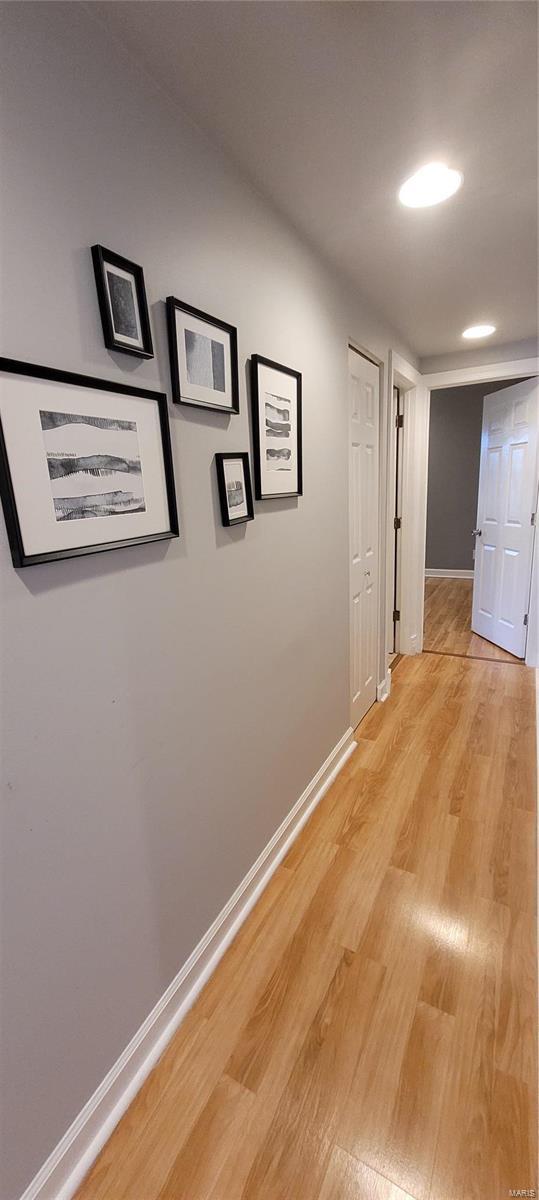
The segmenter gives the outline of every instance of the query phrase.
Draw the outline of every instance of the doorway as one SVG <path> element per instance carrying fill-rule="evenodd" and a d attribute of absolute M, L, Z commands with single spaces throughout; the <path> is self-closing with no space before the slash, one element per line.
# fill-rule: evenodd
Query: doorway
<path fill-rule="evenodd" d="M 503 380 L 436 390 L 431 392 L 425 576 L 425 608 L 423 649 L 428 652 L 519 663 L 525 658 L 533 543 L 532 515 L 535 509 L 536 475 L 537 393 L 536 380 Z"/>

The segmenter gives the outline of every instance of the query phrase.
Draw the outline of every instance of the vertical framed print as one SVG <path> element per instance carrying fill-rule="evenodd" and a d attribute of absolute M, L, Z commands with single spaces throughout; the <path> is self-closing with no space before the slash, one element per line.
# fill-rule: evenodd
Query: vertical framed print
<path fill-rule="evenodd" d="M 255 519 L 250 477 L 249 456 L 245 451 L 236 453 L 219 453 L 215 456 L 222 522 L 224 526 L 231 526 Z"/>
<path fill-rule="evenodd" d="M 175 403 L 237 414 L 239 409 L 237 330 L 234 326 L 169 296 L 166 301 L 169 348 L 173 398 Z"/>
<path fill-rule="evenodd" d="M 176 537 L 179 532 L 166 394 L 8 359 L 0 359 L 0 492 L 14 566 L 20 567 Z"/>
<path fill-rule="evenodd" d="M 92 257 L 105 346 L 111 350 L 118 350 L 144 358 L 153 358 L 153 347 L 143 271 L 141 267 L 127 259 L 99 245 L 93 245 Z"/>
<path fill-rule="evenodd" d="M 251 392 L 253 424 L 255 495 L 258 500 L 302 495 L 302 373 L 255 354 L 251 358 Z"/>

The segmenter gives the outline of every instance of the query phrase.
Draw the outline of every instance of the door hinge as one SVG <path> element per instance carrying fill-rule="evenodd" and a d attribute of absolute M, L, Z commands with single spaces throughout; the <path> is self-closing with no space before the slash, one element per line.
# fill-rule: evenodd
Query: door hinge
<path fill-rule="evenodd" d="M 524 626 L 527 626 L 528 624 L 528 614 L 525 614 L 524 617 L 523 622 Z"/>
<path fill-rule="evenodd" d="M 398 414 L 395 419 L 395 422 L 396 428 L 403 428 L 404 424 L 404 415 L 402 414 Z"/>
<path fill-rule="evenodd" d="M 393 613 L 393 621 L 395 622 L 400 621 L 400 610 L 394 608 Z"/>
<path fill-rule="evenodd" d="M 537 513 L 536 512 L 532 512 L 531 517 L 531 525 L 535 527 L 536 523 Z"/>
<path fill-rule="evenodd" d="M 401 527 L 401 518 L 399 517 L 395 517 L 394 520 L 394 530 L 399 530 Z"/>

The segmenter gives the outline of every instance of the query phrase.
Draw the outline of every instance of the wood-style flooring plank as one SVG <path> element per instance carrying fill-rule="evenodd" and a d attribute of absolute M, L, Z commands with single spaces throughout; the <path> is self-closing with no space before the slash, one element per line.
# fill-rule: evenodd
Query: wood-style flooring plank
<path fill-rule="evenodd" d="M 76 1200 L 487 1200 L 505 1200 L 510 1188 L 535 1188 L 537 998 L 535 888 L 535 674 L 520 665 L 441 654 L 403 658 L 395 675 L 391 697 L 368 714 L 358 731 L 359 746 L 312 816 L 80 1188 Z"/>
<path fill-rule="evenodd" d="M 524 1083 L 507 1074 L 495 1071 L 492 1104 L 491 1158 L 492 1166 L 489 1183 L 494 1197 L 506 1197 L 515 1189 L 537 1193 L 537 1127 L 534 1121 L 533 1091 Z"/>
<path fill-rule="evenodd" d="M 353 1081 L 338 1140 L 342 1147 L 384 1175 L 388 1174 L 400 1185 L 400 1180 L 387 1171 L 389 1136 L 393 1111 L 397 1100 L 406 1051 L 416 1011 L 427 952 L 433 936 L 433 924 L 454 840 L 456 820 L 447 813 L 431 830 L 430 846 L 424 841 L 418 861 L 410 902 L 393 906 L 387 913 L 384 935 L 379 942 L 382 949 L 389 944 L 394 947 L 381 989 L 377 1007 Z M 428 1145 L 425 1154 L 434 1155 L 433 1130 L 424 1130 Z M 393 921 L 397 929 L 388 928 Z"/>
<path fill-rule="evenodd" d="M 158 1195 L 157 1200 L 193 1200 L 210 1194 L 215 1177 L 234 1152 L 235 1142 L 231 1134 L 242 1127 L 255 1101 L 254 1095 L 224 1074 L 219 1080 L 184 1146 L 175 1161 Z M 211 1156 L 206 1152 L 211 1146 Z"/>
<path fill-rule="evenodd" d="M 534 918 L 528 912 L 511 912 L 509 932 L 503 947 L 502 974 L 495 1042 L 495 1065 L 503 1072 L 528 1084 L 532 1094 L 537 1082 L 537 995 L 536 924 Z"/>
<path fill-rule="evenodd" d="M 385 968 L 346 950 L 320 1007 L 310 1027 L 289 1079 L 283 1092 L 268 1134 L 254 1162 L 242 1195 L 244 1200 L 275 1200 L 276 1196 L 316 1196 L 322 1182 L 354 1071 L 376 1004 Z"/>
<path fill-rule="evenodd" d="M 428 1197 L 439 1128 L 443 1089 L 453 1044 L 454 1018 L 420 1001 L 416 1008 L 403 1062 L 390 1126 L 384 1152 L 385 1173 L 418 1200 Z"/>
<path fill-rule="evenodd" d="M 389 1180 L 336 1145 L 331 1155 L 323 1185 L 317 1197 L 314 1193 L 308 1200 L 413 1200 L 415 1199 Z"/>
<path fill-rule="evenodd" d="M 430 1191 L 431 1200 L 443 1200 L 445 1196 L 468 1200 L 481 1200 L 490 1195 L 501 1200 L 493 1191 L 492 1136 L 494 1115 L 493 1092 L 495 1077 L 495 1042 L 497 1014 L 501 984 L 504 942 L 508 932 L 509 911 L 505 906 L 478 899 L 476 904 L 467 949 L 465 977 L 454 1022 L 453 1048 L 442 1097 L 440 1123 Z"/>

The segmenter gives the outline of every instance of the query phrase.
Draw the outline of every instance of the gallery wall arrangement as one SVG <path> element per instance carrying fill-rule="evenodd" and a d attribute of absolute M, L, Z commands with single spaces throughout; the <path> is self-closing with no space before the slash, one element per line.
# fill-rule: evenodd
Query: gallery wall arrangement
<path fill-rule="evenodd" d="M 4 358 L 0 360 L 0 492 L 14 567 L 21 567 L 179 536 L 172 453 L 166 393 Z M 239 413 L 238 329 L 169 295 L 166 306 L 173 402 L 233 415 Z M 256 354 L 250 360 L 255 490 L 256 500 L 302 495 L 302 373 Z M 96 243 L 91 248 L 105 347 L 147 358 L 154 355 L 142 267 Z M 229 527 L 255 519 L 248 452 L 217 453 L 215 458 L 222 524 Z"/>

